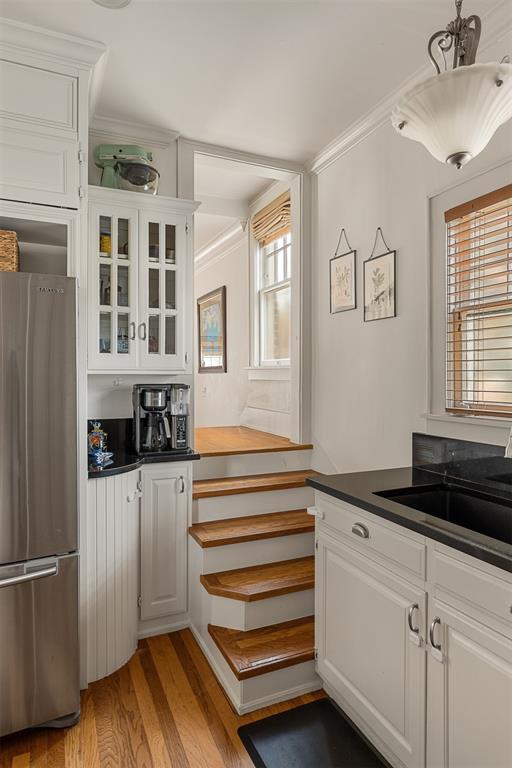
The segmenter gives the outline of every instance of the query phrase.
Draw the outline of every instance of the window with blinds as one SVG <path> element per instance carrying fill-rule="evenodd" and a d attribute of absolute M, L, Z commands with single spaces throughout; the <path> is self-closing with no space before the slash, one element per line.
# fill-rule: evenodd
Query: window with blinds
<path fill-rule="evenodd" d="M 258 243 L 258 257 L 257 284 L 258 300 L 255 308 L 259 331 L 259 363 L 264 366 L 269 365 L 289 364 L 290 355 L 291 289 L 291 203 L 290 192 L 286 191 L 254 215 L 251 221 L 251 233 Z"/>
<path fill-rule="evenodd" d="M 459 413 L 466 412 L 477 415 L 512 416 L 512 184 L 445 212 L 447 231 L 447 376 L 446 411 Z"/>

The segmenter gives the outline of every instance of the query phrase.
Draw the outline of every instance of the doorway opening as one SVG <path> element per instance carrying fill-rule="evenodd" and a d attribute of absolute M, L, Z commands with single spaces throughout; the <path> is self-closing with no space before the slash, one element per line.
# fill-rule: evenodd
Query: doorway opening
<path fill-rule="evenodd" d="M 194 273 L 196 310 L 195 379 L 195 425 L 197 438 L 211 436 L 210 428 L 229 428 L 222 438 L 247 443 L 265 441 L 263 434 L 299 442 L 303 439 L 302 402 L 302 287 L 303 257 L 302 174 L 203 152 L 194 152 L 194 198 L 202 203 L 195 217 L 195 248 Z"/>

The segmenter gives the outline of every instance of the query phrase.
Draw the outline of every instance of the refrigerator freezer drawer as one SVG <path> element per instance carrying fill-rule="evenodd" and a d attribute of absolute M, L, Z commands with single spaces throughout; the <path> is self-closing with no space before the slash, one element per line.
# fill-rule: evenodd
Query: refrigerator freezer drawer
<path fill-rule="evenodd" d="M 78 613 L 78 554 L 0 567 L 0 736 L 78 712 L 79 708 Z"/>

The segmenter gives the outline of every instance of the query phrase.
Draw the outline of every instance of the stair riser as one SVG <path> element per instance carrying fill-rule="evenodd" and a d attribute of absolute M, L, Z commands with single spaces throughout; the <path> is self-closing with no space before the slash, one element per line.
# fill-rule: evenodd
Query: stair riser
<path fill-rule="evenodd" d="M 246 454 L 203 458 L 199 461 L 194 463 L 193 472 L 194 480 L 255 474 L 292 471 L 304 469 L 308 469 L 311 465 L 312 459 L 312 450 L 307 450 L 295 451 L 273 452 L 257 454 Z"/>
<path fill-rule="evenodd" d="M 322 688 L 322 682 L 315 671 L 315 661 L 309 661 L 242 681 L 238 681 L 210 636 L 206 636 L 193 625 L 192 631 L 237 713 L 242 714 Z"/>
<path fill-rule="evenodd" d="M 197 543 L 193 542 L 200 550 L 201 556 L 201 573 L 206 574 L 253 565 L 278 562 L 283 560 L 297 558 L 314 554 L 314 532 L 309 533 L 296 534 L 221 546 L 201 549 Z"/>
<path fill-rule="evenodd" d="M 287 594 L 252 602 L 246 602 L 210 595 L 211 607 L 211 618 L 209 623 L 225 627 L 246 631 L 285 621 L 309 616 L 314 613 L 314 589 Z"/>
<path fill-rule="evenodd" d="M 198 499 L 193 502 L 192 518 L 194 522 L 201 522 L 290 510 L 305 508 L 314 504 L 314 492 L 312 488 L 306 487 L 299 488 L 212 497 Z"/>

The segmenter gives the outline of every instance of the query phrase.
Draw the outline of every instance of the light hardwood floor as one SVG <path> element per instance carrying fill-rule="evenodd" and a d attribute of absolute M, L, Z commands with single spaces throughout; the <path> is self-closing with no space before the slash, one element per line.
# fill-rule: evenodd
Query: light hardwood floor
<path fill-rule="evenodd" d="M 237 735 L 237 729 L 241 725 L 322 697 L 324 692 L 317 692 L 240 717 L 234 713 L 189 629 L 141 641 L 139 649 L 129 663 L 107 678 L 92 684 L 82 695 L 82 715 L 79 725 L 65 731 L 41 730 L 36 729 L 0 739 L 0 768 L 168 768 L 251 768 L 252 763 Z"/>
<path fill-rule="evenodd" d="M 244 427 L 203 427 L 195 429 L 195 447 L 203 458 L 216 456 L 289 451 L 306 450 L 313 448 L 312 444 L 296 444 L 286 438 L 250 428 Z"/>

